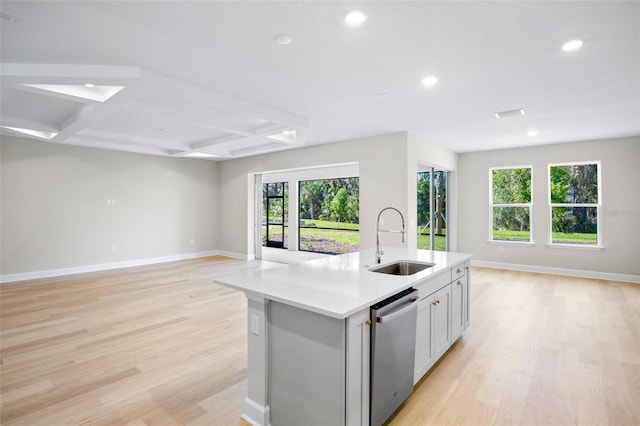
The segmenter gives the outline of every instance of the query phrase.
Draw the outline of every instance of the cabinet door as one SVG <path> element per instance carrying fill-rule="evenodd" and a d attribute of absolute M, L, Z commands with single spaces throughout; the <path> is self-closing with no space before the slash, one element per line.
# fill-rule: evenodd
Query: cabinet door
<path fill-rule="evenodd" d="M 433 295 L 423 297 L 419 302 L 417 318 L 415 359 L 414 368 L 414 386 L 422 377 L 434 363 L 434 354 L 432 336 L 432 314 L 431 310 L 433 299 Z"/>
<path fill-rule="evenodd" d="M 434 359 L 438 359 L 444 354 L 451 344 L 451 287 L 449 284 L 433 294 L 433 302 L 431 303 L 433 314 L 432 321 L 433 345 L 435 352 Z"/>
<path fill-rule="evenodd" d="M 452 341 L 454 341 L 461 336 L 466 324 L 466 302 L 467 284 L 466 276 L 462 276 L 451 283 L 451 295 L 452 329 Z"/>
<path fill-rule="evenodd" d="M 470 273 L 470 262 L 466 262 L 465 265 L 466 274 L 464 283 L 463 300 L 464 322 L 465 322 L 464 327 L 465 331 L 469 327 L 470 323 L 470 286 L 471 280 Z"/>

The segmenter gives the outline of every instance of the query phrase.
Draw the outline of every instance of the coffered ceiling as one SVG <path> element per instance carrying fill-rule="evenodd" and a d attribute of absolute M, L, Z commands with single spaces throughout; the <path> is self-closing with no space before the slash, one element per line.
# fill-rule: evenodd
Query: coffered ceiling
<path fill-rule="evenodd" d="M 0 129 L 3 135 L 31 137 L 49 142 L 172 156 L 209 156 L 213 159 L 226 159 L 397 131 L 410 131 L 460 152 L 613 137 L 640 135 L 640 1 L 569 2 L 525 1 L 498 2 L 366 1 L 155 1 L 1 1 L 1 89 Z M 350 27 L 342 20 L 352 8 L 362 10 L 367 20 L 359 27 Z M 564 52 L 561 45 L 575 38 L 585 43 L 576 51 Z M 524 113 L 496 119 L 495 112 L 524 109 Z M 420 83 L 428 74 L 439 78 L 431 87 Z"/>

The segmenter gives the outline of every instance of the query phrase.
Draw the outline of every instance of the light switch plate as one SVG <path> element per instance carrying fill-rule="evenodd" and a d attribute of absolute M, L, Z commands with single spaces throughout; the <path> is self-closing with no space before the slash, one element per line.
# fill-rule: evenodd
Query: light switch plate
<path fill-rule="evenodd" d="M 258 315 L 252 314 L 250 318 L 250 329 L 251 333 L 255 335 L 259 335 L 259 319 Z"/>

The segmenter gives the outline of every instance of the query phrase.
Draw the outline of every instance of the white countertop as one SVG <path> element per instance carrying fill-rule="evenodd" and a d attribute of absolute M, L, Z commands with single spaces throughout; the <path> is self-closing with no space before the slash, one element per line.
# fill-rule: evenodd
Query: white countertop
<path fill-rule="evenodd" d="M 334 256 L 258 271 L 254 270 L 215 279 L 216 284 L 243 291 L 245 293 L 279 302 L 335 318 L 344 319 L 390 296 L 449 269 L 454 265 L 470 259 L 472 255 L 460 253 L 386 247 L 380 266 L 399 260 L 412 260 L 435 263 L 434 266 L 410 276 L 398 276 L 372 272 L 367 269 L 376 266 L 374 249 L 349 254 Z"/>

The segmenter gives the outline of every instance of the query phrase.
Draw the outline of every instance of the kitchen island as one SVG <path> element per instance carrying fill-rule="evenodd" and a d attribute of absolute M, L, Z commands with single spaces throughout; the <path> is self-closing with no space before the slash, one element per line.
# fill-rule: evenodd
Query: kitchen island
<path fill-rule="evenodd" d="M 243 419 L 255 425 L 323 424 L 369 425 L 369 344 L 370 306 L 411 287 L 419 291 L 418 323 L 416 330 L 416 354 L 414 384 L 421 377 L 462 333 L 469 323 L 468 300 L 469 254 L 386 247 L 381 266 L 397 260 L 406 260 L 435 264 L 429 268 L 407 276 L 391 275 L 369 271 L 374 265 L 375 253 L 371 250 L 320 259 L 259 271 L 250 271 L 217 279 L 215 283 L 245 292 L 248 302 L 248 394 L 243 407 Z"/>

